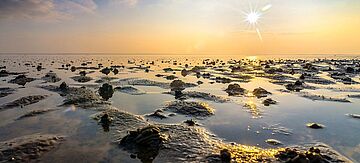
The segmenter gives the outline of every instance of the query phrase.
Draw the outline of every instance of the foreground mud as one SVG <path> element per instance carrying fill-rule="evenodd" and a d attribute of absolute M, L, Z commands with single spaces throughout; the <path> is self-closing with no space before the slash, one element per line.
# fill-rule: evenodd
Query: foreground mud
<path fill-rule="evenodd" d="M 53 135 L 47 135 L 36 134 L 32 135 L 28 135 L 1 142 L 0 143 L 0 162 L 36 162 L 44 154 L 54 149 L 63 141 L 64 141 L 64 137 L 63 136 Z"/>

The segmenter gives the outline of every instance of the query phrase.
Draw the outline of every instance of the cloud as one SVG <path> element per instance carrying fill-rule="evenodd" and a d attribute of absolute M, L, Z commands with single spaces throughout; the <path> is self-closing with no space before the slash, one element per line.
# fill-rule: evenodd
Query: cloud
<path fill-rule="evenodd" d="M 87 13 L 93 13 L 97 8 L 96 3 L 92 0 L 0 0 L 0 19 L 7 19 L 16 20 L 18 19 L 22 20 L 26 19 L 27 20 L 37 20 L 56 21 L 71 18 L 78 14 Z"/>
<path fill-rule="evenodd" d="M 135 7 L 139 2 L 139 0 L 111 0 L 112 4 L 117 4 L 124 5 L 130 7 Z"/>

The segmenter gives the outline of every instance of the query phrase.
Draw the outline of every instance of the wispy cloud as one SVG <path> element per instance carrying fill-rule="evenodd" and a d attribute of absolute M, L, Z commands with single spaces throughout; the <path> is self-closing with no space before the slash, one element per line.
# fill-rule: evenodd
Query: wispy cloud
<path fill-rule="evenodd" d="M 0 0 L 0 19 L 5 19 L 18 20 L 16 19 L 25 20 L 23 19 L 34 20 L 57 21 L 74 17 L 76 15 L 84 13 L 93 13 L 97 8 L 96 3 L 92 0 Z"/>

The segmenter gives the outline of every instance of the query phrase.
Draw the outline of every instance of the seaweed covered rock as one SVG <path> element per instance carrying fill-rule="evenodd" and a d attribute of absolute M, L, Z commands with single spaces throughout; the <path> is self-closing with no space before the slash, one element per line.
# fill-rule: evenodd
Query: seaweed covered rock
<path fill-rule="evenodd" d="M 106 101 L 112 97 L 114 92 L 112 85 L 111 85 L 107 83 L 103 84 L 99 89 L 99 95 Z"/>
<path fill-rule="evenodd" d="M 242 87 L 238 84 L 231 84 L 229 85 L 228 86 L 226 90 L 225 88 L 225 92 L 227 92 L 229 96 L 234 96 L 241 95 L 245 94 L 246 90 L 244 88 L 240 88 Z"/>
<path fill-rule="evenodd" d="M 148 117 L 152 117 L 155 118 L 164 119 L 168 117 L 165 115 L 164 116 L 164 111 L 160 109 L 156 109 L 158 110 L 155 110 L 155 112 L 150 114 L 145 115 Z"/>
<path fill-rule="evenodd" d="M 0 162 L 30 162 L 35 161 L 41 157 L 43 155 L 48 152 L 49 152 L 54 149 L 63 141 L 64 141 L 64 137 L 63 136 L 51 135 L 45 135 L 36 134 L 32 135 L 28 135 L 20 137 L 15 138 L 10 140 L 0 142 Z"/>
<path fill-rule="evenodd" d="M 45 95 L 31 95 L 33 96 L 28 96 L 20 98 L 14 101 L 8 103 L 4 105 L 0 106 L 0 110 L 3 109 L 7 109 L 17 107 L 21 107 L 36 103 L 46 98 L 47 97 L 49 96 Z"/>
<path fill-rule="evenodd" d="M 93 80 L 91 77 L 87 76 L 81 76 L 83 75 L 79 76 L 75 76 L 70 78 L 73 79 L 73 80 L 78 82 L 81 83 L 85 83 L 90 81 Z"/>
<path fill-rule="evenodd" d="M 301 162 L 308 163 L 319 163 L 340 162 L 352 162 L 332 149 L 328 146 L 324 144 L 309 144 L 311 145 L 289 147 L 284 149 L 282 149 L 274 156 L 281 162 L 289 162 L 298 163 L 296 162 L 303 163 Z"/>
<path fill-rule="evenodd" d="M 170 85 L 172 91 L 181 91 L 185 89 L 186 87 L 186 83 L 182 82 L 184 81 L 179 80 L 175 80 L 171 82 Z"/>
<path fill-rule="evenodd" d="M 137 158 L 138 158 L 143 162 L 152 162 L 158 154 L 163 142 L 167 140 L 165 135 L 161 133 L 160 129 L 159 128 L 155 126 L 150 125 L 143 128 L 139 129 L 135 131 L 130 131 L 128 135 L 121 139 L 119 146 L 123 148 L 131 153 L 135 154 Z"/>
<path fill-rule="evenodd" d="M 183 91 L 185 92 L 181 92 L 182 98 L 183 99 L 194 98 L 198 99 L 202 99 L 215 102 L 222 103 L 228 102 L 231 100 L 228 98 L 216 95 L 214 95 L 209 93 L 194 91 Z M 174 95 L 176 96 L 176 92 L 168 92 L 169 94 Z"/>
<path fill-rule="evenodd" d="M 164 109 L 167 110 L 182 114 L 195 117 L 197 118 L 201 118 L 210 116 L 214 114 L 214 109 L 210 107 L 205 103 L 201 102 L 197 102 L 191 101 L 192 102 L 176 100 L 178 101 L 174 101 L 167 103 Z"/>
<path fill-rule="evenodd" d="M 274 104 L 278 104 L 276 103 L 278 102 L 270 98 L 265 99 L 262 103 L 266 106 L 269 106 Z"/>
<path fill-rule="evenodd" d="M 6 77 L 10 75 L 17 75 L 24 74 L 22 71 L 21 73 L 15 72 L 9 72 L 5 70 L 1 70 L 0 73 L 0 77 Z"/>
<path fill-rule="evenodd" d="M 75 105 L 84 108 L 85 108 L 104 105 L 105 103 L 106 105 L 110 104 L 100 99 L 99 95 L 98 95 L 93 91 L 84 87 L 70 87 L 64 82 L 59 86 L 54 86 L 50 85 L 46 86 L 41 86 L 41 88 L 51 91 L 59 93 L 61 97 L 62 96 L 65 97 L 65 98 L 62 105 Z"/>
<path fill-rule="evenodd" d="M 136 88 L 132 86 L 123 86 L 119 87 L 115 87 L 114 89 L 123 93 L 129 94 L 132 95 L 141 95 L 146 94 L 146 92 L 137 88 Z"/>
<path fill-rule="evenodd" d="M 268 97 L 266 96 L 271 94 L 271 92 L 269 92 L 266 90 L 260 87 L 258 88 L 256 88 L 254 89 L 252 94 L 256 96 L 257 98 Z"/>
<path fill-rule="evenodd" d="M 292 84 L 292 83 L 285 85 L 286 89 L 292 91 L 297 91 L 297 92 L 304 89 L 303 82 L 302 82 L 298 80 L 297 82 L 296 80 L 296 82 Z"/>
<path fill-rule="evenodd" d="M 41 115 L 55 110 L 57 109 L 40 109 L 42 110 L 37 110 L 31 111 L 23 115 L 16 119 L 18 120 L 26 118 L 33 117 L 39 115 Z"/>
<path fill-rule="evenodd" d="M 62 79 L 58 77 L 56 73 L 50 72 L 48 73 L 44 76 L 41 78 L 43 80 L 47 82 L 54 83 L 55 83 L 61 80 Z"/>
<path fill-rule="evenodd" d="M 9 83 L 13 83 L 24 86 L 27 82 L 30 82 L 36 80 L 33 78 L 28 78 L 24 75 L 19 75 L 13 79 L 9 81 Z"/>

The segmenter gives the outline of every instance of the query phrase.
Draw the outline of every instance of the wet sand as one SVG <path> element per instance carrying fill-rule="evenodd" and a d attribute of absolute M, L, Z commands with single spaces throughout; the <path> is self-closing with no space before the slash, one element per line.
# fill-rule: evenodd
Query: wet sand
<path fill-rule="evenodd" d="M 124 162 L 181 162 L 262 161 L 267 162 L 306 161 L 335 161 L 355 162 L 360 159 L 359 147 L 360 143 L 356 135 L 360 133 L 359 109 L 360 103 L 356 95 L 359 88 L 360 60 L 354 59 L 273 59 L 219 58 L 215 57 L 211 58 L 197 57 L 188 59 L 180 57 L 169 57 L 127 56 L 120 59 L 115 56 L 106 56 L 106 59 L 98 56 L 70 56 L 66 58 L 59 56 L 18 56 L 14 57 L 2 56 L 0 111 L 0 141 L 4 144 L 1 148 L 2 155 L 0 161 L 51 161 L 58 162 L 70 161 L 109 162 L 119 161 Z M 8 146 L 9 142 L 14 142 L 15 146 Z M 59 141 L 46 142 L 54 138 Z M 45 149 L 39 142 L 47 144 Z"/>

